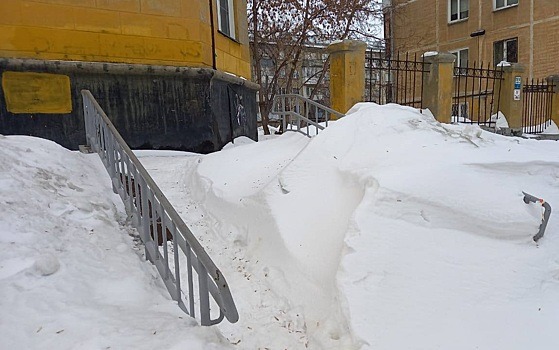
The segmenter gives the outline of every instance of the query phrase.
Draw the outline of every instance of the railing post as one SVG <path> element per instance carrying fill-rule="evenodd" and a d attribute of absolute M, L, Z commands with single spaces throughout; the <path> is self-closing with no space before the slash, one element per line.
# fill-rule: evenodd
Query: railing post
<path fill-rule="evenodd" d="M 364 100 L 363 97 L 365 86 L 365 57 L 366 43 L 356 40 L 345 40 L 329 45 L 327 49 L 330 54 L 330 77 L 331 109 L 345 113 L 355 104 Z M 331 114 L 331 119 L 339 119 L 336 115 Z"/>
<path fill-rule="evenodd" d="M 559 125 L 559 75 L 552 75 L 548 77 L 547 76 L 546 80 L 549 84 L 554 86 L 553 87 L 552 102 L 551 120 L 557 125 Z"/>
<path fill-rule="evenodd" d="M 523 74 L 525 70 L 523 64 L 513 63 L 509 63 L 511 64 L 503 67 L 503 78 L 501 82 L 499 101 L 499 108 L 507 120 L 510 130 L 513 135 L 521 135 L 523 131 L 523 103 L 521 94 L 523 81 L 524 79 Z"/>
<path fill-rule="evenodd" d="M 429 66 L 429 71 L 423 73 L 423 94 L 422 99 L 424 108 L 428 108 L 435 117 L 437 121 L 444 123 L 451 123 L 452 108 L 453 82 L 455 55 L 448 53 L 438 53 L 433 55 L 424 56 L 424 62 Z"/>

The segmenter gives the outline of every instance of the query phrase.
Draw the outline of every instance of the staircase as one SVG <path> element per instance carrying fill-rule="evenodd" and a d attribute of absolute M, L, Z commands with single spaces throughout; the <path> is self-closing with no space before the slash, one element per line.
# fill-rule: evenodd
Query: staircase
<path fill-rule="evenodd" d="M 319 103 L 297 94 L 284 94 L 275 96 L 272 111 L 272 113 L 281 117 L 283 131 L 293 131 L 298 132 L 310 137 L 315 135 L 328 126 L 329 120 L 334 119 L 339 119 L 345 115 Z"/>

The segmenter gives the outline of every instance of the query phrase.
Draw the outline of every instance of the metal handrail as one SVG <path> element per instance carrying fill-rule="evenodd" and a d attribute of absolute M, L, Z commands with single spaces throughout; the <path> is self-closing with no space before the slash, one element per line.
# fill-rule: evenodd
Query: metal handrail
<path fill-rule="evenodd" d="M 526 204 L 533 203 L 540 203 L 544 209 L 544 212 L 542 216 L 542 221 L 539 227 L 537 234 L 533 236 L 533 240 L 536 242 L 544 236 L 545 231 L 551 212 L 551 207 L 549 203 L 542 199 L 529 194 L 523 191 L 522 193 L 524 194 L 523 200 Z"/>
<path fill-rule="evenodd" d="M 315 126 L 317 135 L 320 129 L 321 130 L 328 126 L 330 115 L 334 115 L 338 118 L 345 116 L 344 114 L 297 94 L 284 94 L 275 96 L 273 106 L 272 113 L 280 116 L 282 120 L 283 131 L 296 131 L 310 137 L 309 126 Z M 325 125 L 320 125 L 319 111 L 323 111 Z M 306 132 L 301 129 L 301 124 L 306 124 Z M 311 116 L 314 108 L 314 121 Z"/>
<path fill-rule="evenodd" d="M 228 285 L 224 277 L 198 241 L 131 150 L 92 95 L 89 90 L 82 90 L 87 145 L 100 156 L 112 180 L 114 192 L 119 194 L 140 235 L 145 247 L 146 256 L 156 267 L 173 300 L 177 301 L 179 308 L 192 317 L 196 317 L 195 304 L 199 303 L 200 319 L 201 325 L 206 326 L 217 324 L 225 318 L 232 323 L 238 322 L 239 316 Z M 187 280 L 187 307 L 183 299 L 183 291 L 181 287 L 181 271 L 183 267 L 186 262 Z M 210 294 L 219 308 L 219 317 L 212 319 L 210 312 Z M 197 292 L 194 288 L 193 271 L 198 274 Z M 199 299 L 194 299 L 196 291 Z M 171 249 L 166 241 L 170 241 Z"/>

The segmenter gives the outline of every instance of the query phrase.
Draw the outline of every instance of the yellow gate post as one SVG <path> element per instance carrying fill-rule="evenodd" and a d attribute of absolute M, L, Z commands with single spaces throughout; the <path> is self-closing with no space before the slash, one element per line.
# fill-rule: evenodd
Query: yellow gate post
<path fill-rule="evenodd" d="M 363 101 L 363 97 L 365 86 L 365 57 L 366 43 L 356 40 L 345 40 L 329 45 L 327 50 L 330 54 L 330 85 L 331 103 L 332 109 L 345 113 L 355 104 Z M 335 115 L 331 115 L 331 119 L 337 119 Z"/>
<path fill-rule="evenodd" d="M 444 123 L 451 123 L 453 87 L 453 78 L 455 55 L 448 53 L 438 53 L 424 57 L 424 63 L 430 63 L 428 72 L 423 73 L 423 94 L 422 98 L 424 108 L 428 108 L 439 122 Z"/>
<path fill-rule="evenodd" d="M 524 73 L 525 69 L 523 65 L 518 63 L 510 63 L 510 66 L 503 66 L 503 79 L 500 88 L 499 109 L 506 118 L 510 129 L 513 135 L 521 135 L 523 128 L 523 115 L 522 86 L 524 79 Z"/>

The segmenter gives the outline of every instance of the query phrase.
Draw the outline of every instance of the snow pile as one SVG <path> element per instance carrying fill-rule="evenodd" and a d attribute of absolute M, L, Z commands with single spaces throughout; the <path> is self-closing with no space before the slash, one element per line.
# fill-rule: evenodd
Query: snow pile
<path fill-rule="evenodd" d="M 227 279 L 241 317 L 237 324 L 223 322 L 216 327 L 200 328 L 172 302 L 151 265 L 143 261 L 119 199 L 111 193 L 110 182 L 96 155 L 84 155 L 63 149 L 50 142 L 24 137 L 0 138 L 0 332 L 2 348 L 166 348 L 211 349 L 229 347 L 249 349 L 558 349 L 559 338 L 554 328 L 559 318 L 559 222 L 553 213 L 545 235 L 536 245 L 532 239 L 540 224 L 542 207 L 522 202 L 522 190 L 546 200 L 554 207 L 559 203 L 559 143 L 552 141 L 538 141 L 505 137 L 483 131 L 475 125 L 441 125 L 426 111 L 392 105 L 358 104 L 341 119 L 311 139 L 293 132 L 271 137 L 259 143 L 242 138 L 213 154 L 201 155 L 179 152 L 138 151 L 140 158 Z"/>
<path fill-rule="evenodd" d="M 228 279 L 240 313 L 240 323 L 219 325 L 224 335 L 239 348 L 390 349 L 496 349 L 557 348 L 559 338 L 552 328 L 559 319 L 559 226 L 553 214 L 545 236 L 537 246 L 532 240 L 541 220 L 541 206 L 524 204 L 521 190 L 544 198 L 551 203 L 559 203 L 558 143 L 518 139 L 488 133 L 473 125 L 443 125 L 413 109 L 394 105 L 360 104 L 336 123 L 311 140 L 292 132 L 264 142 L 247 144 L 204 156 L 177 158 L 173 163 L 174 168 L 159 172 L 163 160 L 151 157 L 142 159 L 201 240 Z"/>
<path fill-rule="evenodd" d="M 199 327 L 194 320 L 183 313 L 169 297 L 153 267 L 141 257 L 141 250 L 133 240 L 134 231 L 125 223 L 126 217 L 120 198 L 112 194 L 110 180 L 97 155 L 85 155 L 67 150 L 49 141 L 28 137 L 14 136 L 6 137 L 0 136 L 0 257 L 0 349 L 151 349 L 155 348 L 176 349 L 219 349 L 227 347 L 216 329 Z"/>

